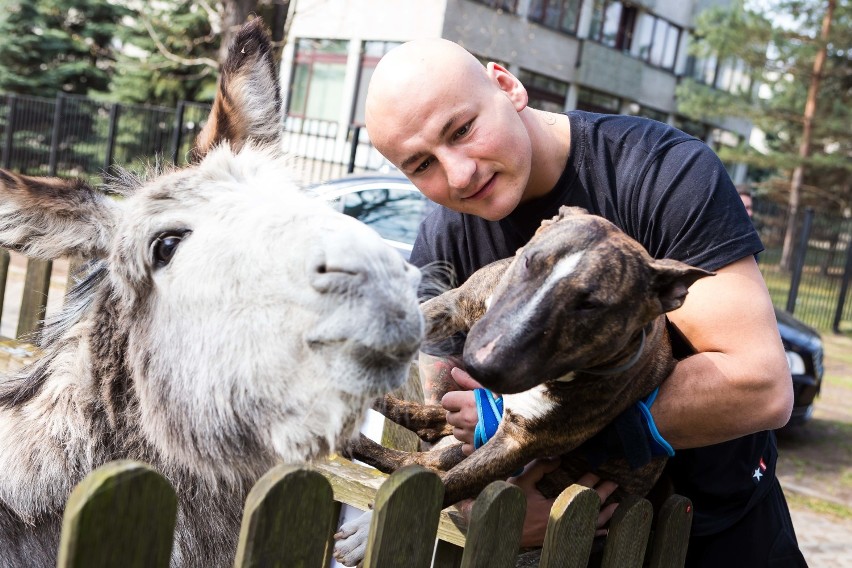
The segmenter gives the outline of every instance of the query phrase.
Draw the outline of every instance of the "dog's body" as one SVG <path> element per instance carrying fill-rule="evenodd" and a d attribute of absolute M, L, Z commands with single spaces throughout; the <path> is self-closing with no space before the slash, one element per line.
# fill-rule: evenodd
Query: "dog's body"
<path fill-rule="evenodd" d="M 459 444 L 437 446 L 428 452 L 408 453 L 385 448 L 362 436 L 352 455 L 387 473 L 412 462 L 439 472 L 445 485 L 445 506 L 477 495 L 489 482 L 509 477 L 536 458 L 561 456 L 561 475 L 550 474 L 551 496 L 592 469 L 602 478 L 617 482 L 622 493 L 644 495 L 650 490 L 665 465 L 666 457 L 655 457 L 634 468 L 623 455 L 611 456 L 602 463 L 590 463 L 587 452 L 573 451 L 658 387 L 675 367 L 663 314 L 682 305 L 688 287 L 697 279 L 711 274 L 672 260 L 655 261 L 639 245 L 606 220 L 573 208 L 563 208 L 557 218 L 545 222 L 531 241 L 512 258 L 489 265 L 473 275 L 465 284 L 422 305 L 427 324 L 425 351 L 449 356 L 460 334 L 467 334 L 463 353 L 464 367 L 484 386 L 503 395 L 504 414 L 492 439 L 466 458 Z M 387 396 L 376 408 L 430 442 L 451 433 L 441 407 L 412 405 Z M 362 534 L 353 527 L 343 527 L 337 555 L 349 564 Z"/>
<path fill-rule="evenodd" d="M 70 490 L 91 470 L 113 459 L 146 461 L 170 481 L 179 499 L 172 565 L 203 568 L 232 566 L 246 494 L 258 478 L 278 462 L 301 463 L 326 454 L 354 436 L 372 399 L 402 384 L 421 341 L 423 326 L 416 295 L 420 275 L 370 229 L 302 191 L 291 180 L 291 169 L 280 145 L 280 99 L 269 39 L 258 19 L 237 33 L 224 69 L 216 106 L 195 151 L 199 163 L 144 180 L 130 179 L 116 200 L 80 181 L 30 177 L 0 170 L 0 245 L 44 260 L 74 255 L 92 261 L 88 273 L 74 289 L 62 312 L 46 326 L 40 340 L 45 356 L 26 368 L 0 378 L 0 567 L 55 566 L 62 513 Z"/>

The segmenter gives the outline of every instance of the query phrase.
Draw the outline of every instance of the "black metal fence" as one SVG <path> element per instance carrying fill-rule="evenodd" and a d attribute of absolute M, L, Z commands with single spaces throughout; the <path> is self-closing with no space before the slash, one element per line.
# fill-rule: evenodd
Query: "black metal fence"
<path fill-rule="evenodd" d="M 60 95 L 54 98 L 13 95 L 0 96 L 0 139 L 2 146 L 0 166 L 31 175 L 51 175 L 84 177 L 97 184 L 115 163 L 131 170 L 144 168 L 147 163 L 158 159 L 184 165 L 193 142 L 209 115 L 210 105 L 182 101 L 177 108 L 111 103 L 73 95 Z M 354 124 L 343 132 L 335 122 L 287 117 L 283 147 L 293 158 L 294 165 L 303 183 L 316 183 L 353 172 L 380 168 L 383 159 L 372 148 L 363 129 Z"/>
<path fill-rule="evenodd" d="M 850 277 L 852 277 L 852 219 L 826 213 L 816 214 L 813 209 L 802 209 L 797 216 L 794 246 L 790 260 L 782 263 L 782 254 L 788 219 L 788 211 L 785 205 L 757 198 L 754 204 L 754 221 L 766 249 L 759 257 L 759 265 L 775 305 L 785 309 L 813 327 L 836 332 L 852 332 L 852 301 L 848 301 Z"/>
<path fill-rule="evenodd" d="M 176 109 L 143 105 L 129 105 L 99 101 L 79 96 L 61 95 L 53 99 L 16 95 L 0 96 L 0 140 L 2 144 L 1 166 L 31 175 L 51 175 L 84 177 L 97 184 L 115 163 L 131 170 L 144 168 L 146 163 L 159 159 L 184 164 L 195 137 L 203 126 L 210 109 L 209 105 L 181 101 Z M 782 266 L 780 260 L 787 219 L 787 210 L 784 205 L 757 198 L 755 202 L 755 223 L 767 249 L 760 257 L 760 267 L 776 305 L 787 310 L 814 327 L 842 332 L 852 331 L 852 302 L 847 300 L 852 262 L 852 219 L 804 211 L 797 220 L 796 249 L 789 266 Z M 388 164 L 372 147 L 364 129 L 356 125 L 341 127 L 339 123 L 288 116 L 283 123 L 283 148 L 291 157 L 293 167 L 300 181 L 307 184 L 317 183 L 353 172 L 380 169 Z"/>

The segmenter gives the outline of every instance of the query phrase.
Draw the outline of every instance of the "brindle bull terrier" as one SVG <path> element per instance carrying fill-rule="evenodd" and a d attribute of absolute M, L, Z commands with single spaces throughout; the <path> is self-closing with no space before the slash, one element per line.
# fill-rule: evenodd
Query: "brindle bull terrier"
<path fill-rule="evenodd" d="M 438 472 L 445 486 L 444 507 L 476 495 L 489 483 L 512 475 L 536 458 L 561 456 L 561 475 L 550 474 L 552 496 L 587 471 L 618 483 L 620 494 L 646 495 L 663 470 L 667 455 L 648 457 L 640 467 L 632 467 L 624 455 L 611 455 L 602 463 L 595 463 L 589 452 L 578 448 L 627 410 L 650 395 L 672 371 L 675 364 L 663 314 L 681 306 L 692 283 L 713 273 L 672 260 L 654 260 L 640 245 L 608 221 L 578 208 L 563 207 L 555 218 L 544 221 L 533 238 L 511 258 L 488 265 L 471 276 L 466 283 L 421 305 L 427 322 L 426 353 L 448 355 L 464 336 L 463 366 L 482 385 L 503 396 L 504 414 L 494 435 L 467 458 L 462 452 L 462 444 L 439 445 L 429 451 L 409 453 L 386 448 L 363 436 L 351 448 L 352 455 L 386 473 L 415 463 Z M 413 404 L 388 395 L 374 406 L 389 419 L 408 428 L 430 443 L 453 433 L 441 406 Z M 340 536 L 345 538 L 350 531 L 343 527 Z"/>

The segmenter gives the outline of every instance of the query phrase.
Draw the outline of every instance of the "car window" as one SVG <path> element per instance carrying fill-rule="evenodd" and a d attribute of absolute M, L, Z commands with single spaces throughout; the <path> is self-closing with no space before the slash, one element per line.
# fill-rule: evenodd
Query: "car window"
<path fill-rule="evenodd" d="M 424 216 L 426 205 L 426 198 L 417 191 L 395 188 L 370 188 L 342 196 L 343 213 L 352 216 L 368 225 L 379 233 L 383 238 L 410 244 L 415 240 L 420 222 Z"/>

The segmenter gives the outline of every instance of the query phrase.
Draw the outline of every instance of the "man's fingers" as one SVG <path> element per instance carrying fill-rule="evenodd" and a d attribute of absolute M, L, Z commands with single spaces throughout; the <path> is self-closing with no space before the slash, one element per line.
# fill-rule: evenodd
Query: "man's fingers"
<path fill-rule="evenodd" d="M 471 377 L 469 373 L 458 367 L 454 367 L 451 371 L 451 375 L 454 381 L 463 389 L 472 390 L 478 388 L 482 388 L 481 384 Z"/>
<path fill-rule="evenodd" d="M 618 506 L 618 503 L 613 503 L 603 508 L 600 512 L 597 521 L 596 529 L 601 529 L 607 525 L 611 519 L 615 511 Z"/>
<path fill-rule="evenodd" d="M 575 483 L 582 486 L 590 488 L 595 488 L 595 486 L 601 479 L 596 475 L 594 473 L 588 472 L 577 479 Z"/>

